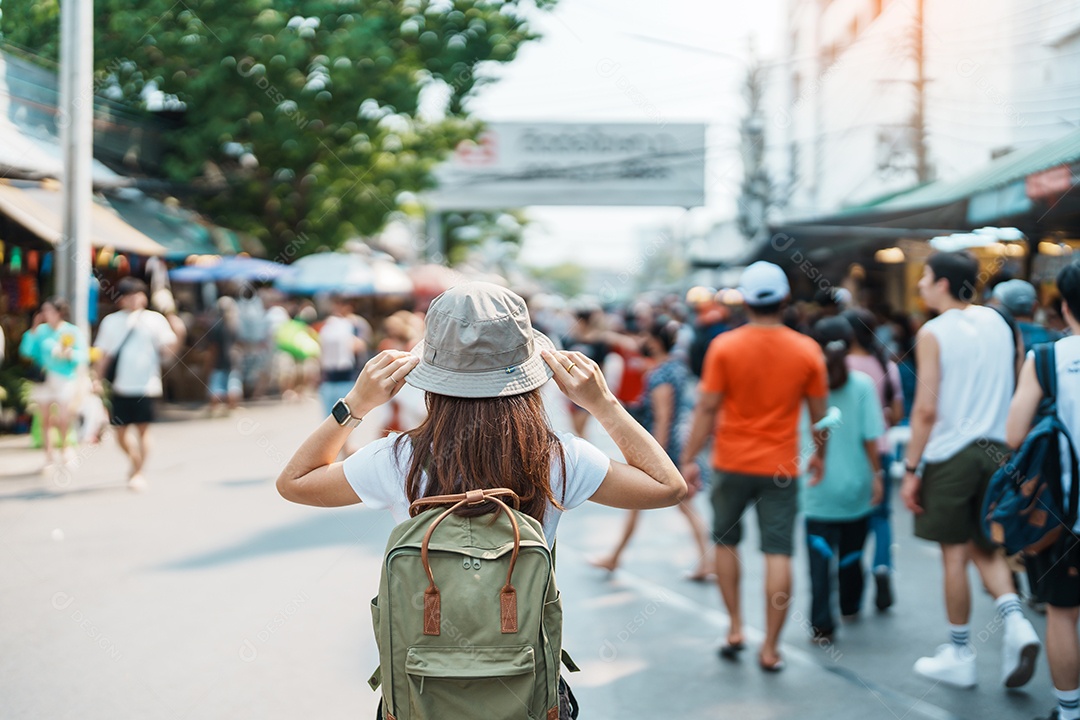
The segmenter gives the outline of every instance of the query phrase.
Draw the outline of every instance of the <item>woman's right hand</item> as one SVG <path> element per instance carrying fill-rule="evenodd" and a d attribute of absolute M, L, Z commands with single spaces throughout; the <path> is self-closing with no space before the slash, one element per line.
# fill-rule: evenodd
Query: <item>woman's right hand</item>
<path fill-rule="evenodd" d="M 554 373 L 554 379 L 560 390 L 573 402 L 592 414 L 606 403 L 616 401 L 607 385 L 600 368 L 597 363 L 580 352 L 566 351 L 553 351 L 543 350 L 542 356 Z"/>
<path fill-rule="evenodd" d="M 362 417 L 375 408 L 387 402 L 397 394 L 403 386 L 405 377 L 419 362 L 419 357 L 399 350 L 385 350 L 372 357 L 365 365 L 346 399 L 347 404 L 354 415 Z"/>

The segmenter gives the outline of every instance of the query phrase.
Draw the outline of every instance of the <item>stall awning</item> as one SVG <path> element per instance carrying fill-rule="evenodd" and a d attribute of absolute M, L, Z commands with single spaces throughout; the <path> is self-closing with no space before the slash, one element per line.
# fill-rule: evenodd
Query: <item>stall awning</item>
<path fill-rule="evenodd" d="M 127 189 L 107 195 L 108 202 L 123 220 L 164 247 L 166 258 L 170 260 L 182 260 L 192 255 L 235 255 L 243 249 L 234 233 L 201 220 L 195 213 L 180 207 L 163 203 L 134 189 Z"/>
<path fill-rule="evenodd" d="M 1080 161 L 1080 129 L 1044 145 L 1006 155 L 961 178 L 928 183 L 860 205 L 846 208 L 828 215 L 792 220 L 770 228 L 771 236 L 759 238 L 744 260 L 773 259 L 795 248 L 832 254 L 855 246 L 866 246 L 891 240 L 926 238 L 1001 222 L 1018 223 L 1027 215 L 1034 222 L 1053 223 L 1055 219 L 1080 213 L 1080 193 L 1071 193 L 1080 182 L 1080 175 L 1075 167 Z M 777 235 L 792 236 L 794 240 L 786 251 L 776 252 Z"/>
<path fill-rule="evenodd" d="M 61 192 L 39 184 L 0 184 L 0 213 L 50 245 L 60 244 L 63 234 L 63 212 Z M 165 253 L 164 247 L 126 223 L 110 208 L 95 201 L 91 207 L 91 243 L 94 248 L 111 247 L 117 251 L 145 256 L 159 256 Z"/>

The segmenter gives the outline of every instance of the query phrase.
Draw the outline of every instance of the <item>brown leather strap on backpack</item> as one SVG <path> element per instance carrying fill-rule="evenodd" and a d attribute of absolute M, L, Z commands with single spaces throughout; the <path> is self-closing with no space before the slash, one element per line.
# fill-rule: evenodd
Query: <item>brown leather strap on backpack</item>
<path fill-rule="evenodd" d="M 476 505 L 483 504 L 488 497 L 508 497 L 515 509 L 520 509 L 520 498 L 513 490 L 506 488 L 496 488 L 483 490 L 471 490 L 464 493 L 426 497 L 417 499 L 410 505 L 409 510 L 410 517 L 414 517 L 427 506 L 438 506 L 455 505 L 465 500 L 467 505 Z"/>
<path fill-rule="evenodd" d="M 433 576 L 428 556 L 430 540 L 436 527 L 445 519 L 463 506 L 493 502 L 504 511 L 510 521 L 514 536 L 514 543 L 505 585 L 500 592 L 500 624 L 502 633 L 517 633 L 517 614 L 516 591 L 511 582 L 520 547 L 520 529 L 515 516 L 500 497 L 511 496 L 516 500 L 517 496 L 513 491 L 505 488 L 486 490 L 472 490 L 462 494 L 432 497 L 419 499 L 411 505 L 410 514 L 416 506 L 454 504 L 438 516 L 429 527 L 423 538 L 421 548 L 421 561 L 429 580 L 429 585 L 424 594 L 424 635 L 439 635 L 441 628 L 441 597 Z"/>

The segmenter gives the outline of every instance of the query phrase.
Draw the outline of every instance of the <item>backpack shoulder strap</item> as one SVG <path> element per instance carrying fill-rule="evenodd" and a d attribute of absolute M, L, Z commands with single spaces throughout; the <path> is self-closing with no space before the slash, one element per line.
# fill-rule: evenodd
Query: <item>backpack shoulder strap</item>
<path fill-rule="evenodd" d="M 1038 344 L 1034 349 L 1036 375 L 1044 396 L 1047 400 L 1056 401 L 1057 385 L 1056 354 L 1055 343 Z"/>
<path fill-rule="evenodd" d="M 1056 342 L 1051 342 L 1038 345 L 1034 348 L 1036 373 L 1045 398 L 1050 401 L 1054 413 L 1056 414 L 1057 377 L 1056 358 Z M 1068 504 L 1065 509 L 1067 530 L 1071 531 L 1077 520 L 1080 500 L 1080 468 L 1076 448 L 1068 431 L 1062 433 L 1069 447 L 1070 481 Z"/>
<path fill-rule="evenodd" d="M 1008 326 L 1013 338 L 1014 369 L 1014 379 L 1018 384 L 1019 376 L 1019 370 L 1022 364 L 1023 360 L 1024 345 L 1019 327 L 1011 313 L 1001 307 L 991 306 L 994 311 L 1003 319 Z"/>

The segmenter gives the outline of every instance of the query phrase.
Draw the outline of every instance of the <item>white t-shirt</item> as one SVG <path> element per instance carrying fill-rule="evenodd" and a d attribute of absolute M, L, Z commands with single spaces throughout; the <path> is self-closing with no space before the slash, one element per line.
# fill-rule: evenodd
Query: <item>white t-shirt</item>
<path fill-rule="evenodd" d="M 926 323 L 924 327 L 937 339 L 940 349 L 941 378 L 937 402 L 937 419 L 922 457 L 926 462 L 941 462 L 947 460 L 974 441 L 982 439 L 1004 442 L 1008 410 L 1015 384 L 1015 338 L 1007 322 L 993 308 L 971 305 L 964 309 L 951 309 Z"/>
<path fill-rule="evenodd" d="M 127 396 L 160 397 L 163 392 L 161 376 L 161 347 L 177 342 L 176 337 L 167 319 L 159 313 L 149 310 L 143 310 L 133 313 L 126 311 L 119 311 L 102 318 L 94 346 L 110 357 L 120 349 L 113 388 L 117 394 Z M 131 335 L 124 341 L 131 327 Z"/>
<path fill-rule="evenodd" d="M 1058 416 L 1067 429 L 1075 444 L 1080 436 L 1080 336 L 1070 336 L 1057 341 L 1054 346 L 1055 352 L 1057 382 L 1056 403 Z M 1062 441 L 1061 464 L 1062 473 L 1061 478 L 1063 493 L 1067 504 L 1071 485 L 1071 458 L 1066 444 Z M 1080 529 L 1080 517 L 1073 529 Z M 1029 358 L 1034 358 L 1034 351 L 1028 353 Z"/>
<path fill-rule="evenodd" d="M 325 321 L 319 333 L 320 353 L 321 364 L 324 370 L 351 370 L 355 368 L 356 362 L 356 354 L 354 350 L 354 344 L 357 337 L 357 330 L 355 325 L 347 318 L 336 316 L 330 316 Z"/>
<path fill-rule="evenodd" d="M 364 504 L 376 509 L 389 509 L 396 523 L 407 521 L 409 504 L 404 485 L 411 459 L 411 448 L 407 443 L 401 448 L 400 465 L 392 444 L 399 435 L 393 434 L 369 444 L 346 459 L 343 468 L 347 480 Z M 566 460 L 566 481 L 564 494 L 557 459 L 554 459 L 551 473 L 553 494 L 567 510 L 575 508 L 589 499 L 601 485 L 610 467 L 610 459 L 594 445 L 569 433 L 558 433 Z M 561 511 L 549 505 L 543 526 L 548 545 L 553 546 Z"/>

